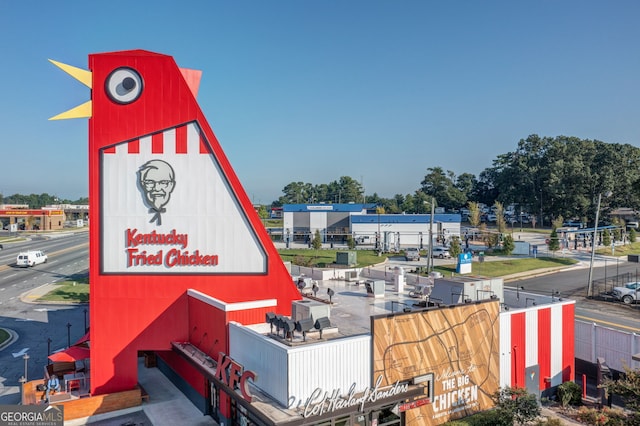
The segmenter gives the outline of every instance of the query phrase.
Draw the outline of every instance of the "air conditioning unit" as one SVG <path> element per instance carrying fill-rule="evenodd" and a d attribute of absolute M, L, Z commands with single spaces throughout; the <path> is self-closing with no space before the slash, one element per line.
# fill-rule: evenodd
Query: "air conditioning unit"
<path fill-rule="evenodd" d="M 330 305 L 320 302 L 311 300 L 292 301 L 292 313 L 291 317 L 293 321 L 297 321 L 310 318 L 314 320 L 324 317 L 330 318 Z"/>
<path fill-rule="evenodd" d="M 349 282 L 358 281 L 360 280 L 358 271 L 352 271 L 348 270 L 350 271 L 345 271 L 345 280 Z"/>

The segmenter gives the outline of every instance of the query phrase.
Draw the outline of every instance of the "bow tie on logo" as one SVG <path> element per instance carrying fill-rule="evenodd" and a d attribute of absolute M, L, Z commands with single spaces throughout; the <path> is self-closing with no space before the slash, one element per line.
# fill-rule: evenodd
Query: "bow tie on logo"
<path fill-rule="evenodd" d="M 163 208 L 151 208 L 150 210 L 149 208 L 149 213 L 155 213 L 154 215 L 151 219 L 149 223 L 154 223 L 152 222 L 156 221 L 156 225 L 161 225 L 161 213 L 165 213 L 167 209 Z"/>

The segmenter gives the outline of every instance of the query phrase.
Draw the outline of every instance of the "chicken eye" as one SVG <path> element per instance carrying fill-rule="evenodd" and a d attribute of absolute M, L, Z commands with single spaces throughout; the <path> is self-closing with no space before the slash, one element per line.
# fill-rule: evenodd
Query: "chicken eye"
<path fill-rule="evenodd" d="M 143 90 L 143 82 L 141 77 L 134 69 L 124 67 L 122 68 L 118 68 L 111 72 L 106 81 L 105 86 L 106 92 L 110 99 L 119 104 L 127 104 L 133 102 L 139 98 Z"/>

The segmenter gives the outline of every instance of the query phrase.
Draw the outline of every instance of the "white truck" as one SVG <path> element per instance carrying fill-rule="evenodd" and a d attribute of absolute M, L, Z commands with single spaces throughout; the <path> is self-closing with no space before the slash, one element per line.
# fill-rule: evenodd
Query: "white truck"
<path fill-rule="evenodd" d="M 621 287 L 614 287 L 612 293 L 614 299 L 619 300 L 626 304 L 630 304 L 639 300 L 640 292 L 640 282 L 630 282 Z"/>

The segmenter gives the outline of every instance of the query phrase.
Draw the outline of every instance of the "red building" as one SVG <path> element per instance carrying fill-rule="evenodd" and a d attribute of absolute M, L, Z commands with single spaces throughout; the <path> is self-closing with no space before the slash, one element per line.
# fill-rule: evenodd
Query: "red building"
<path fill-rule="evenodd" d="M 407 364 L 399 375 L 386 349 L 403 344 L 404 363 L 416 355 L 408 345 L 416 328 L 410 322 L 425 323 L 425 318 L 435 318 L 448 328 L 448 340 L 473 346 L 483 366 L 467 354 L 459 358 L 467 373 L 457 373 L 465 380 L 485 380 L 484 394 L 465 410 L 487 409 L 488 395 L 507 380 L 497 372 L 498 358 L 505 359 L 498 343 L 500 331 L 499 302 L 493 298 L 473 306 L 449 307 L 447 311 L 412 313 L 399 317 L 366 318 L 372 327 L 371 335 L 350 336 L 346 339 L 322 339 L 322 323 L 316 345 L 294 342 L 292 306 L 302 298 L 195 99 L 200 72 L 178 68 L 172 57 L 140 50 L 89 55 L 89 71 L 55 63 L 92 89 L 92 101 L 54 118 L 89 117 L 90 249 L 91 395 L 97 395 L 133 389 L 136 385 L 139 352 L 154 353 L 165 371 L 192 400 L 204 402 L 203 411 L 222 419 L 251 420 L 252 424 L 324 424 L 350 419 L 351 424 L 373 424 L 386 417 L 393 425 L 434 411 L 423 407 L 436 399 L 433 382 L 450 374 L 445 362 L 453 343 L 446 349 L 422 327 L 421 338 L 429 342 L 417 355 L 433 350 L 443 361 L 439 364 L 424 364 L 415 375 Z M 340 395 L 329 409 L 321 399 L 311 405 L 318 388 L 340 394 L 351 389 L 363 402 L 355 405 Z M 280 339 L 265 329 L 265 319 L 279 317 L 289 334 Z M 441 403 L 436 424 L 466 413 L 450 411 L 451 404 Z M 511 319 L 514 347 L 520 347 L 522 318 Z M 305 378 L 302 374 L 310 358 L 326 365 Z M 532 358 L 527 354 L 522 365 L 513 365 L 516 380 Z M 402 411 L 415 410 L 409 415 L 397 415 L 392 408 L 403 401 Z M 407 336 L 389 336 L 397 324 L 401 324 Z M 557 364 L 551 364 L 539 373 L 556 373 Z M 479 385 L 466 383 L 465 392 L 477 392 Z M 539 321 L 547 325 L 554 314 L 542 314 Z M 568 351 L 561 356 L 562 367 L 573 356 Z M 345 370 L 328 372 L 331 365 L 341 365 Z M 252 393 L 263 390 L 258 404 Z M 370 307 L 366 292 L 359 299 Z M 562 314 L 572 315 L 572 308 L 562 308 Z M 550 327 L 540 328 L 540 334 L 551 333 Z M 514 363 L 522 361 L 522 356 L 514 353 Z M 545 362 L 544 353 L 535 362 Z M 375 393 L 374 400 L 363 397 Z M 442 386 L 452 386 L 447 379 Z"/>

